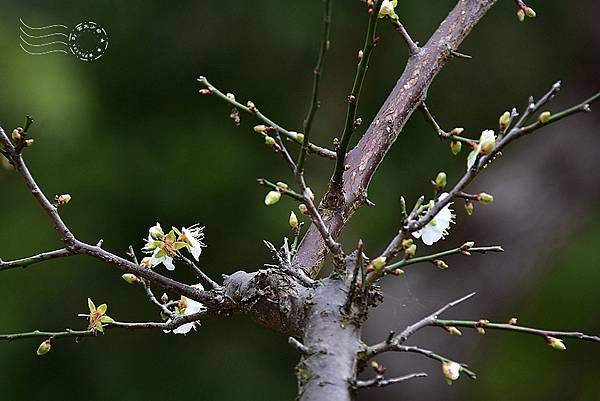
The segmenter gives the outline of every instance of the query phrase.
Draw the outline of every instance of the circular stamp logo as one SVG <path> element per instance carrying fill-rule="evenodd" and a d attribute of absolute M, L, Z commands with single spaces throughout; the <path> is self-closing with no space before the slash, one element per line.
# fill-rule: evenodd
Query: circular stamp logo
<path fill-rule="evenodd" d="M 69 50 L 78 58 L 83 61 L 91 61 L 99 59 L 106 51 L 108 47 L 108 36 L 104 28 L 98 24 L 90 21 L 80 23 L 73 28 L 69 34 L 68 39 Z"/>

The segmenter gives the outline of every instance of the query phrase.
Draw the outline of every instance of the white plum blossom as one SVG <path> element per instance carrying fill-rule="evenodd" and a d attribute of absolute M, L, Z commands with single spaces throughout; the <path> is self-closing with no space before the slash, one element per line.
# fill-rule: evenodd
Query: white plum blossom
<path fill-rule="evenodd" d="M 206 311 L 206 307 L 201 303 L 190 299 L 184 296 L 182 296 L 178 303 L 178 305 L 176 308 L 175 313 L 180 316 L 187 316 L 195 314 L 202 311 Z M 175 334 L 181 334 L 185 335 L 193 329 L 195 329 L 196 322 L 190 322 L 182 325 L 176 328 L 172 332 Z M 192 286 L 193 287 L 201 290 L 205 290 L 201 284 L 197 284 Z M 169 333 L 171 331 L 164 330 L 165 333 Z M 167 323 L 171 322 L 170 318 Z"/>
<path fill-rule="evenodd" d="M 424 227 L 417 231 L 413 232 L 413 236 L 416 238 L 420 238 L 426 245 L 431 245 L 446 236 L 451 223 L 453 223 L 454 215 L 452 209 L 449 209 L 453 202 L 450 202 Z M 440 201 L 447 197 L 449 193 L 442 193 L 439 198 Z M 429 210 L 434 206 L 433 200 L 429 206 Z"/>
<path fill-rule="evenodd" d="M 177 250 L 187 246 L 187 243 L 178 241 L 175 233 L 172 229 L 166 236 L 159 223 L 157 222 L 155 226 L 151 227 L 143 250 L 146 253 L 151 254 L 150 261 L 150 267 L 156 266 L 162 263 L 167 269 L 171 271 L 175 269 L 173 262 L 173 258 L 177 255 Z"/>
<path fill-rule="evenodd" d="M 493 130 L 484 130 L 481 134 L 477 147 L 474 150 L 470 152 L 467 158 L 467 169 L 471 169 L 475 162 L 476 158 L 478 154 L 489 154 L 494 147 L 496 138 L 495 134 Z"/>
<path fill-rule="evenodd" d="M 202 241 L 204 238 L 204 232 L 203 234 L 204 227 L 200 227 L 196 224 L 187 228 L 183 227 L 181 231 L 180 231 L 175 228 L 173 228 L 178 235 L 178 241 L 184 242 L 186 244 L 185 248 L 189 251 L 196 261 L 198 261 L 202 251 L 202 248 L 206 246 Z"/>
<path fill-rule="evenodd" d="M 442 364 L 443 373 L 449 385 L 451 383 L 459 378 L 461 369 L 462 369 L 461 365 L 453 361 L 445 360 Z"/>
<path fill-rule="evenodd" d="M 381 6 L 378 17 L 381 18 L 388 16 L 393 20 L 397 20 L 399 18 L 398 17 L 394 10 L 397 5 L 397 0 L 384 0 Z"/>

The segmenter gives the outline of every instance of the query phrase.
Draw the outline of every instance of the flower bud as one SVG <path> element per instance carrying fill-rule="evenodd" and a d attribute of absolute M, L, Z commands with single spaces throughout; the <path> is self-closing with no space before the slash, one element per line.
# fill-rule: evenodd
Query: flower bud
<path fill-rule="evenodd" d="M 442 363 L 442 370 L 448 384 L 453 384 L 451 383 L 459 378 L 461 369 L 461 365 L 455 362 L 448 360 L 444 360 Z"/>
<path fill-rule="evenodd" d="M 282 189 L 287 189 L 289 188 L 288 184 L 287 184 L 284 182 L 279 181 L 279 182 L 276 183 L 276 186 Z"/>
<path fill-rule="evenodd" d="M 161 297 L 161 299 L 160 297 L 162 303 L 165 304 L 169 301 L 169 298 L 167 294 L 165 293 L 163 293 Z"/>
<path fill-rule="evenodd" d="M 235 101 L 236 100 L 235 95 L 231 93 L 227 93 L 226 96 L 226 97 L 232 101 Z"/>
<path fill-rule="evenodd" d="M 263 124 L 259 125 L 257 125 L 253 127 L 253 130 L 257 133 L 262 133 L 267 130 L 267 126 Z"/>
<path fill-rule="evenodd" d="M 495 139 L 488 139 L 481 144 L 481 153 L 485 155 L 487 155 L 491 153 L 494 150 L 495 146 Z"/>
<path fill-rule="evenodd" d="M 561 339 L 556 338 L 548 336 L 547 335 L 546 340 L 547 344 L 551 347 L 556 350 L 560 350 L 561 351 L 566 350 L 566 347 Z"/>
<path fill-rule="evenodd" d="M 539 122 L 543 124 L 547 123 L 550 119 L 551 117 L 551 113 L 547 111 L 545 111 L 539 115 Z"/>
<path fill-rule="evenodd" d="M 36 352 L 38 356 L 41 356 L 47 354 L 51 349 L 51 339 L 48 339 L 46 340 L 40 344 Z"/>
<path fill-rule="evenodd" d="M 141 260 L 140 265 L 141 267 L 146 268 L 151 268 L 151 257 L 145 257 Z"/>
<path fill-rule="evenodd" d="M 410 238 L 402 240 L 401 244 L 403 249 L 405 249 L 413 245 L 414 241 L 413 242 L 412 238 Z"/>
<path fill-rule="evenodd" d="M 31 147 L 33 145 L 34 141 L 34 139 L 32 138 L 25 140 L 25 146 L 27 147 Z"/>
<path fill-rule="evenodd" d="M 306 196 L 314 202 L 315 196 L 310 187 L 307 187 L 305 193 Z"/>
<path fill-rule="evenodd" d="M 450 143 L 450 147 L 452 154 L 456 156 L 459 152 L 460 153 L 462 147 L 462 143 L 459 141 L 451 141 Z"/>
<path fill-rule="evenodd" d="M 416 244 L 413 244 L 406 248 L 406 249 L 404 253 L 405 258 L 408 259 L 409 259 L 415 256 L 416 254 L 417 248 Z"/>
<path fill-rule="evenodd" d="M 439 172 L 435 180 L 435 186 L 437 190 L 441 190 L 444 189 L 447 183 L 447 176 L 445 172 Z"/>
<path fill-rule="evenodd" d="M 265 139 L 265 144 L 268 146 L 274 146 L 276 142 L 274 138 L 270 136 L 266 136 Z"/>
<path fill-rule="evenodd" d="M 480 327 L 476 327 L 476 329 L 477 333 L 481 335 L 485 335 L 485 333 L 486 333 L 484 328 Z"/>
<path fill-rule="evenodd" d="M 442 260 L 433 260 L 434 265 L 439 269 L 447 269 L 449 266 Z"/>
<path fill-rule="evenodd" d="M 462 336 L 462 332 L 460 330 L 453 326 L 448 326 L 444 328 L 450 335 L 461 336 Z"/>
<path fill-rule="evenodd" d="M 485 193 L 481 193 L 477 195 L 477 200 L 485 204 L 489 204 L 493 202 L 494 198 L 492 195 Z"/>
<path fill-rule="evenodd" d="M 200 89 L 199 92 L 200 94 L 205 95 L 211 95 L 212 93 L 210 89 L 203 88 L 205 89 Z"/>
<path fill-rule="evenodd" d="M 304 134 L 295 132 L 294 131 L 290 131 L 290 133 L 293 139 L 298 142 L 301 143 L 305 142 L 304 141 Z"/>
<path fill-rule="evenodd" d="M 268 192 L 264 200 L 265 205 L 270 206 L 275 204 L 279 201 L 281 197 L 281 193 L 278 191 L 272 191 Z"/>
<path fill-rule="evenodd" d="M 256 107 L 254 103 L 251 101 L 247 101 L 247 106 L 248 108 L 251 112 L 255 112 L 256 111 Z"/>
<path fill-rule="evenodd" d="M 525 10 L 525 14 L 530 18 L 534 18 L 536 17 L 536 13 L 532 8 L 528 7 Z"/>
<path fill-rule="evenodd" d="M 291 228 L 295 230 L 296 229 L 299 227 L 299 223 L 298 219 L 296 215 L 292 210 L 290 213 L 289 220 L 289 224 Z"/>
<path fill-rule="evenodd" d="M 362 60 L 364 54 L 363 50 L 359 50 L 357 56 L 357 57 L 359 61 Z"/>
<path fill-rule="evenodd" d="M 451 135 L 461 135 L 464 131 L 465 129 L 461 127 L 459 127 L 452 129 L 450 132 Z"/>
<path fill-rule="evenodd" d="M 383 256 L 381 256 L 375 259 L 371 262 L 374 268 L 379 271 L 385 267 L 387 258 Z"/>
<path fill-rule="evenodd" d="M 300 211 L 302 214 L 307 215 L 308 213 L 308 209 L 306 205 L 302 203 L 298 205 L 299 212 Z"/>
<path fill-rule="evenodd" d="M 517 325 L 517 318 L 513 318 L 515 317 L 511 318 L 508 322 L 509 325 Z"/>
<path fill-rule="evenodd" d="M 11 137 L 12 136 L 13 141 L 17 142 L 21 140 L 22 138 L 20 131 L 17 129 L 13 130 Z"/>
<path fill-rule="evenodd" d="M 475 244 L 475 242 L 473 241 L 467 241 L 469 242 L 465 242 L 461 247 L 462 250 L 468 250 L 474 246 Z"/>
<path fill-rule="evenodd" d="M 392 270 L 391 273 L 392 274 L 396 276 L 400 276 L 404 274 L 405 273 L 404 270 L 403 270 L 399 268 Z"/>
<path fill-rule="evenodd" d="M 499 121 L 499 125 L 500 131 L 504 131 L 508 126 L 510 124 L 511 116 L 510 112 L 506 111 L 500 116 Z"/>
<path fill-rule="evenodd" d="M 526 15 L 524 10 L 519 8 L 516 14 L 519 21 L 519 22 L 523 22 L 525 19 L 525 15 Z"/>
<path fill-rule="evenodd" d="M 56 201 L 58 205 L 65 205 L 70 202 L 70 200 L 73 198 L 69 195 L 71 194 L 63 194 L 61 195 L 56 197 Z"/>
<path fill-rule="evenodd" d="M 129 284 L 135 284 L 140 282 L 140 279 L 136 276 L 135 275 L 130 273 L 126 273 L 121 276 L 125 282 L 126 282 Z"/>
<path fill-rule="evenodd" d="M 473 202 L 470 200 L 465 200 L 465 209 L 467 213 L 469 216 L 473 214 L 474 206 Z"/>

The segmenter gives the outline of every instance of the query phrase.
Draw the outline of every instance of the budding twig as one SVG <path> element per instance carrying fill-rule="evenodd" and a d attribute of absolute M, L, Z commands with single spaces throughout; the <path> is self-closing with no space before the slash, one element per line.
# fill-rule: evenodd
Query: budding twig
<path fill-rule="evenodd" d="M 425 377 L 429 376 L 425 373 L 415 373 L 399 377 L 386 379 L 383 375 L 378 375 L 374 378 L 369 380 L 356 380 L 355 387 L 359 389 L 376 387 L 378 388 L 407 381 L 416 378 Z"/>
<path fill-rule="evenodd" d="M 25 268 L 31 265 L 48 260 L 72 256 L 75 254 L 71 250 L 64 248 L 56 250 L 42 253 L 25 258 L 9 261 L 4 261 L 0 258 L 0 271 L 8 270 L 15 268 Z"/>
<path fill-rule="evenodd" d="M 311 101 L 306 117 L 303 122 L 303 126 L 304 142 L 301 147 L 297 164 L 298 171 L 303 171 L 306 155 L 309 150 L 309 141 L 313 120 L 317 111 L 320 106 L 320 102 L 318 98 L 320 79 L 323 71 L 323 67 L 326 53 L 330 46 L 330 32 L 332 9 L 332 0 L 324 0 L 323 31 L 321 41 L 319 54 L 316 65 L 313 71 L 314 76 L 313 81 Z"/>
<path fill-rule="evenodd" d="M 339 145 L 336 151 L 337 155 L 335 169 L 331 179 L 331 184 L 333 188 L 342 188 L 342 181 L 345 168 L 346 156 L 351 137 L 356 128 L 356 112 L 361 93 L 362 86 L 368 67 L 369 60 L 377 41 L 376 34 L 376 30 L 378 19 L 378 15 L 384 0 L 378 0 L 371 11 L 361 59 L 357 68 L 352 89 L 348 99 L 348 103 L 346 121 Z M 339 193 L 334 195 L 340 197 Z"/>
<path fill-rule="evenodd" d="M 303 141 L 300 141 L 295 134 L 289 131 L 275 123 L 262 113 L 256 108 L 250 108 L 240 103 L 233 98 L 228 96 L 207 81 L 206 77 L 199 77 L 198 80 L 201 84 L 205 85 L 210 94 L 214 94 L 219 98 L 225 101 L 231 105 L 250 114 L 255 115 L 258 119 L 279 132 L 288 139 L 298 144 L 302 145 Z M 336 159 L 336 153 L 328 149 L 320 147 L 311 143 L 307 143 L 308 149 L 310 152 L 328 159 Z"/>

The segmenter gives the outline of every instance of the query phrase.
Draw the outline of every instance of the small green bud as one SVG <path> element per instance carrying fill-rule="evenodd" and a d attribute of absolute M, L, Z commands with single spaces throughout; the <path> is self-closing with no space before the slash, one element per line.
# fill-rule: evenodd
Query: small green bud
<path fill-rule="evenodd" d="M 566 350 L 566 347 L 561 339 L 556 338 L 548 336 L 547 338 L 546 336 L 546 341 L 549 346 L 556 350 L 560 350 L 561 351 Z"/>
<path fill-rule="evenodd" d="M 375 259 L 371 262 L 374 268 L 378 271 L 384 268 L 385 267 L 387 258 L 383 256 L 381 256 Z"/>
<path fill-rule="evenodd" d="M 411 246 L 414 242 L 412 238 L 410 238 L 402 240 L 401 244 L 403 249 L 405 249 Z"/>
<path fill-rule="evenodd" d="M 487 155 L 491 153 L 494 150 L 495 146 L 495 140 L 490 139 L 485 141 L 481 144 L 481 153 L 485 155 Z"/>
<path fill-rule="evenodd" d="M 129 273 L 126 273 L 121 276 L 125 282 L 126 282 L 129 284 L 135 284 L 140 282 L 139 278 L 133 274 Z"/>
<path fill-rule="evenodd" d="M 539 122 L 543 124 L 547 123 L 550 119 L 551 117 L 551 113 L 547 111 L 545 111 L 539 115 Z"/>
<path fill-rule="evenodd" d="M 510 123 L 511 119 L 511 115 L 510 112 L 506 111 L 500 116 L 499 121 L 499 127 L 501 131 L 503 131 L 507 128 Z"/>
<path fill-rule="evenodd" d="M 447 176 L 445 172 L 439 172 L 435 180 L 435 186 L 437 190 L 441 190 L 444 189 L 447 183 Z"/>
<path fill-rule="evenodd" d="M 525 10 L 525 14 L 530 18 L 535 18 L 537 14 L 536 13 L 532 8 L 528 7 Z"/>
<path fill-rule="evenodd" d="M 524 10 L 522 9 L 518 9 L 517 13 L 516 13 L 518 21 L 520 22 L 524 22 L 525 18 L 526 15 Z"/>
<path fill-rule="evenodd" d="M 51 339 L 48 339 L 46 340 L 40 344 L 36 352 L 38 356 L 41 356 L 47 354 L 51 349 Z"/>
<path fill-rule="evenodd" d="M 462 143 L 459 141 L 451 141 L 450 143 L 450 147 L 452 154 L 456 156 L 459 152 L 460 153 L 462 147 Z"/>
<path fill-rule="evenodd" d="M 296 215 L 292 210 L 290 213 L 289 220 L 289 224 L 291 228 L 295 230 L 296 229 L 299 227 L 299 223 L 298 219 Z"/>
<path fill-rule="evenodd" d="M 265 205 L 270 206 L 275 204 L 279 201 L 281 197 L 281 193 L 278 191 L 272 191 L 268 192 L 264 200 Z"/>
<path fill-rule="evenodd" d="M 267 126 L 262 124 L 261 125 L 257 125 L 253 127 L 253 130 L 257 133 L 262 133 L 267 130 Z"/>
<path fill-rule="evenodd" d="M 406 259 L 409 259 L 415 256 L 416 254 L 417 248 L 416 244 L 413 243 L 405 249 L 404 255 Z"/>
<path fill-rule="evenodd" d="M 295 132 L 294 131 L 290 131 L 290 133 L 293 139 L 300 143 L 303 143 L 304 141 L 304 134 Z"/>
<path fill-rule="evenodd" d="M 279 181 L 279 182 L 276 183 L 277 187 L 281 188 L 282 189 L 287 189 L 290 187 L 284 182 Z"/>
<path fill-rule="evenodd" d="M 70 202 L 70 200 L 73 198 L 69 195 L 71 194 L 63 194 L 61 195 L 56 197 L 56 201 L 58 205 L 65 205 Z"/>
<path fill-rule="evenodd" d="M 467 213 L 469 216 L 473 214 L 474 206 L 473 202 L 470 200 L 466 200 L 465 203 L 465 209 Z"/>
<path fill-rule="evenodd" d="M 265 136 L 265 144 L 268 146 L 274 146 L 276 143 L 275 139 L 273 137 L 269 136 Z"/>
<path fill-rule="evenodd" d="M 481 193 L 477 195 L 477 200 L 485 204 L 488 204 L 493 202 L 494 198 L 492 195 L 485 193 Z"/>

